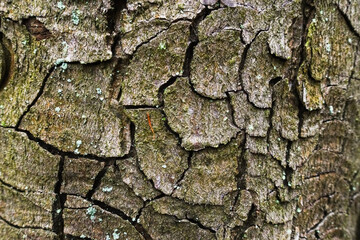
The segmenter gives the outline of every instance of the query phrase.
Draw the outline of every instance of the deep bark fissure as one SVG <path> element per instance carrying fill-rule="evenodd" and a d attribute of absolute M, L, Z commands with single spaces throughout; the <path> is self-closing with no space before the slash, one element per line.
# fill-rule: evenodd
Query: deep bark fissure
<path fill-rule="evenodd" d="M 93 184 L 92 189 L 90 189 L 87 193 L 85 197 L 87 200 L 91 200 L 92 197 L 98 188 L 101 184 L 102 179 L 105 175 L 110 165 L 113 164 L 114 161 L 108 161 L 104 164 L 106 165 L 99 171 L 94 180 Z"/>
<path fill-rule="evenodd" d="M 55 200 L 53 203 L 52 208 L 52 216 L 53 224 L 52 229 L 58 236 L 60 240 L 64 239 L 64 224 L 63 213 L 64 205 L 66 198 L 65 194 L 61 194 L 61 187 L 63 180 L 62 174 L 64 170 L 65 157 L 61 156 L 60 158 L 58 170 L 58 180 L 54 186 Z"/>

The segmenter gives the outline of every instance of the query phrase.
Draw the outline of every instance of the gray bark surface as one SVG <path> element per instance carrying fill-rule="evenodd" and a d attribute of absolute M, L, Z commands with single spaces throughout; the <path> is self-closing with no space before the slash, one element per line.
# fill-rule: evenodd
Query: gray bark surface
<path fill-rule="evenodd" d="M 241 240 L 252 239 L 271 240 L 360 239 L 360 2 L 356 0 L 253 0 L 182 0 L 176 1 L 146 0 L 47 1 L 0 0 L 0 239 L 54 239 L 128 240 L 195 239 Z"/>

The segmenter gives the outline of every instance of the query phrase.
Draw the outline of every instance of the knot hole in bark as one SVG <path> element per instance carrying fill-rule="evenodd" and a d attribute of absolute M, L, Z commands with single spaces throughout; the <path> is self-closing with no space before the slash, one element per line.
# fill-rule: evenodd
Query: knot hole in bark
<path fill-rule="evenodd" d="M 11 53 L 11 49 L 10 42 L 4 35 L 4 34 L 0 32 L 0 92 L 5 88 L 10 78 L 11 74 L 11 68 L 13 61 L 13 57 Z"/>

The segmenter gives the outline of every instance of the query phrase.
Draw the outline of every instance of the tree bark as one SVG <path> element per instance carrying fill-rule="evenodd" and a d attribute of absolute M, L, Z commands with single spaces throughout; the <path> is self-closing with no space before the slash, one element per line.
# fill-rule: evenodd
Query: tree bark
<path fill-rule="evenodd" d="M 251 1 L 240 0 L 120 1 L 102 0 L 90 1 L 0 0 L 0 239 L 145 239 L 244 239 L 309 239 L 360 239 L 360 17 L 360 1 L 341 0 Z"/>

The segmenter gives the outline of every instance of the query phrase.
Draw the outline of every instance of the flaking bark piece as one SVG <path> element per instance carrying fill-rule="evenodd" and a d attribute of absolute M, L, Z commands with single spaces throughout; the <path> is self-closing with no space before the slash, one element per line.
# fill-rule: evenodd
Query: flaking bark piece
<path fill-rule="evenodd" d="M 165 127 L 165 117 L 161 114 L 160 110 L 154 109 L 142 109 L 140 110 L 127 110 L 127 113 L 131 120 L 135 125 L 135 141 L 138 159 L 140 167 L 146 176 L 153 181 L 155 188 L 167 194 L 171 194 L 176 185 L 176 183 L 182 174 L 188 166 L 188 153 L 180 146 L 175 136 Z"/>
<path fill-rule="evenodd" d="M 200 97 L 195 93 L 191 91 L 191 87 L 187 78 L 178 78 L 176 82 L 165 90 L 165 105 L 164 110 L 168 120 L 169 125 L 173 130 L 179 134 L 182 140 L 181 145 L 187 150 L 199 150 L 209 146 L 212 147 L 217 147 L 221 144 L 225 144 L 229 142 L 231 138 L 235 137 L 239 129 L 233 125 L 231 118 L 230 109 L 226 100 L 216 100 L 214 101 Z"/>

